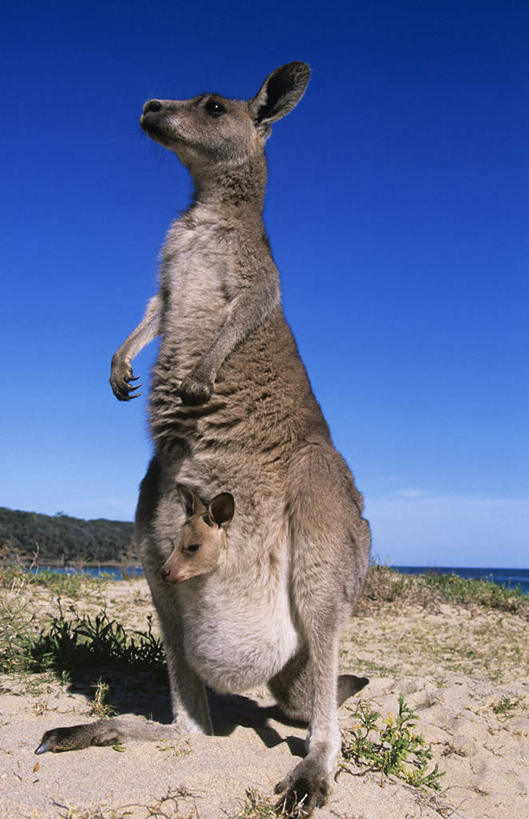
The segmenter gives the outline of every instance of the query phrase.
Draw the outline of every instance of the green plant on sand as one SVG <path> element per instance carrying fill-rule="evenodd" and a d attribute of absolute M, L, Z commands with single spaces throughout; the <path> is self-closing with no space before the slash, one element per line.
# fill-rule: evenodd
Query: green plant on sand
<path fill-rule="evenodd" d="M 399 709 L 396 717 L 391 714 L 380 724 L 380 714 L 370 709 L 367 705 L 361 704 L 352 715 L 358 722 L 344 732 L 341 769 L 353 773 L 347 763 L 352 762 L 358 765 L 368 766 L 366 771 L 380 771 L 387 775 L 393 775 L 403 780 L 410 785 L 423 789 L 428 788 L 438 791 L 440 787 L 439 781 L 443 774 L 435 763 L 433 769 L 428 770 L 432 755 L 431 745 L 426 745 L 422 736 L 414 732 L 417 716 L 405 702 L 402 693 L 398 699 Z"/>

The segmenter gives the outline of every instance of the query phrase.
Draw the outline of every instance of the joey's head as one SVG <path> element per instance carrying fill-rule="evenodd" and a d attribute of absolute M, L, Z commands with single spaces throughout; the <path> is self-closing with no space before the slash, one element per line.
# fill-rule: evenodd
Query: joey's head
<path fill-rule="evenodd" d="M 197 576 L 210 573 L 216 569 L 222 549 L 226 543 L 226 531 L 233 517 L 235 506 L 233 496 L 226 492 L 217 495 L 206 505 L 187 487 L 181 484 L 177 487 L 179 496 L 186 514 L 186 518 L 170 555 L 162 567 L 161 572 L 162 578 L 167 582 L 181 582 Z"/>
<path fill-rule="evenodd" d="M 310 77 L 310 70 L 307 64 L 300 62 L 291 62 L 277 69 L 268 76 L 255 96 L 249 100 L 230 99 L 216 94 L 203 94 L 187 100 L 170 100 L 152 99 L 145 103 L 140 121 L 141 126 L 154 140 L 175 153 L 197 181 L 215 177 L 231 169 L 245 166 L 253 159 L 264 155 L 264 145 L 271 131 L 271 125 L 291 111 L 303 96 Z"/>

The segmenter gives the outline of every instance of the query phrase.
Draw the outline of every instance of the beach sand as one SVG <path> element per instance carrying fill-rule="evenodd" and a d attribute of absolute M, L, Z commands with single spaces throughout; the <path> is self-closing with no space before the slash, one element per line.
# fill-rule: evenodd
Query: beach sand
<path fill-rule="evenodd" d="M 385 717 L 397 714 L 399 693 L 418 715 L 417 730 L 432 747 L 433 759 L 444 773 L 440 792 L 412 787 L 399 779 L 349 764 L 336 778 L 328 805 L 314 812 L 317 819 L 371 819 L 451 816 L 472 819 L 523 819 L 529 816 L 529 655 L 526 618 L 484 608 L 441 603 L 431 606 L 403 602 L 360 606 L 344 632 L 340 653 L 341 669 L 371 678 L 368 686 L 339 710 L 344 730 L 358 722 L 353 713 L 361 702 Z M 81 674 L 74 682 L 62 684 L 51 673 L 23 675 L 10 674 L 0 677 L 0 816 L 12 819 L 40 817 L 102 818 L 191 817 L 210 819 L 271 816 L 274 786 L 303 756 L 305 729 L 285 722 L 264 688 L 237 696 L 211 696 L 216 736 L 181 737 L 158 743 L 131 742 L 124 748 L 90 748 L 76 753 L 33 755 L 43 733 L 53 727 L 91 721 L 94 690 Z M 71 602 L 62 599 L 63 613 L 97 612 L 104 605 L 108 613 L 128 628 L 145 629 L 151 605 L 146 582 L 136 581 L 110 583 Z M 107 701 L 132 720 L 149 714 L 170 722 L 168 687 L 148 671 L 118 676 L 115 668 L 96 670 L 111 683 Z M 55 614 L 58 606 L 48 590 L 34 587 L 29 590 L 2 590 L 3 606 L 31 606 L 32 610 Z"/>

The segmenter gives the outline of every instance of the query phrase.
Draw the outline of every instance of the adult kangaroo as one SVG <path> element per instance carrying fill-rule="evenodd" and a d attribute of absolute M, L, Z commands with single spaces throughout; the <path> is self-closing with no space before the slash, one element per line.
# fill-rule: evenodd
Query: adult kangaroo
<path fill-rule="evenodd" d="M 150 100 L 144 105 L 141 126 L 148 135 L 173 152 L 189 170 L 196 186 L 193 204 L 171 225 L 162 254 L 160 292 L 150 300 L 146 315 L 113 357 L 110 382 L 119 400 L 134 397 L 132 359 L 154 336 L 161 335 L 160 351 L 152 375 L 149 419 L 156 453 L 142 482 L 136 516 L 136 539 L 161 625 L 169 670 L 174 722 L 171 730 L 181 733 L 212 731 L 204 684 L 220 692 L 237 692 L 266 682 L 285 715 L 308 722 L 307 755 L 277 787 L 289 808 L 302 799 L 305 813 L 326 801 L 330 775 L 340 748 L 337 705 L 368 682 L 352 675 L 338 676 L 339 633 L 362 589 L 368 565 L 370 542 L 369 524 L 362 516 L 363 503 L 346 463 L 336 451 L 281 307 L 279 281 L 262 218 L 267 171 L 264 149 L 272 124 L 290 112 L 302 98 L 311 72 L 304 62 L 291 62 L 270 73 L 254 98 L 244 102 L 206 93 L 188 100 Z M 164 583 L 161 569 L 176 545 L 185 516 L 178 494 L 177 485 L 186 484 L 204 503 L 226 488 L 233 495 L 236 511 L 227 533 L 228 544 L 214 573 L 177 584 Z M 78 744 L 100 744 L 128 738 L 127 724 L 117 720 L 47 733 L 38 751 L 74 747 Z"/>

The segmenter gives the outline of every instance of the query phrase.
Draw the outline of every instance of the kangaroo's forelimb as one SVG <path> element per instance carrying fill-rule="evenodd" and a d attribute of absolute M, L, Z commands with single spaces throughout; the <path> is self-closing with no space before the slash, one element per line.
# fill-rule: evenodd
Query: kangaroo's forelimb
<path fill-rule="evenodd" d="M 255 285 L 238 295 L 232 302 L 230 312 L 216 339 L 191 372 L 182 380 L 178 393 L 185 404 L 202 404 L 210 398 L 217 374 L 224 361 L 245 338 L 262 323 L 279 302 L 279 284 L 277 276 L 273 276 L 271 282 L 269 272 L 267 277 L 263 277 L 265 285 L 260 281 L 256 281 Z"/>
<path fill-rule="evenodd" d="M 144 318 L 137 326 L 123 343 L 112 357 L 110 380 L 111 387 L 117 399 L 125 402 L 142 394 L 135 391 L 143 385 L 139 384 L 135 385 L 130 384 L 138 378 L 133 375 L 131 363 L 138 353 L 160 333 L 161 302 L 160 295 L 156 294 L 149 300 Z"/>

